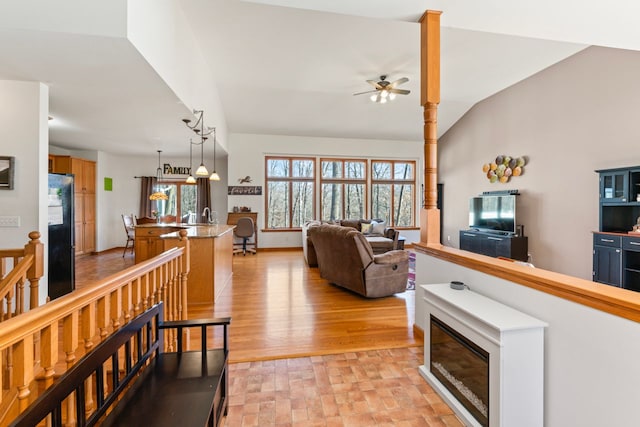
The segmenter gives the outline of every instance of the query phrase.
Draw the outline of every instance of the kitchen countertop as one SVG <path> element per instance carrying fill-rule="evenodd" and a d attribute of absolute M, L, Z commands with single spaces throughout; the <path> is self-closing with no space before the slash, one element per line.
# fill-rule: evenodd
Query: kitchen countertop
<path fill-rule="evenodd" d="M 187 238 L 215 238 L 232 231 L 235 227 L 235 225 L 218 224 L 219 225 L 199 224 L 162 223 L 158 224 L 144 224 L 138 225 L 135 227 L 146 228 L 165 228 L 174 229 L 177 227 L 187 230 Z M 179 238 L 179 231 L 175 231 L 159 236 L 161 238 Z"/>

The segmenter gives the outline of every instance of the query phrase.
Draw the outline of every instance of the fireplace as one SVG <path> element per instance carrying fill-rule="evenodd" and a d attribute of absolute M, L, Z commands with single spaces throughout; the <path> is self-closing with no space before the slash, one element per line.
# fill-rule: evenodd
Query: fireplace
<path fill-rule="evenodd" d="M 430 371 L 456 398 L 482 426 L 488 426 L 489 416 L 489 353 L 454 330 L 436 317 L 431 314 L 430 319 Z"/>
<path fill-rule="evenodd" d="M 544 329 L 547 325 L 539 320 L 469 290 L 453 290 L 446 284 L 420 286 L 421 302 L 425 306 L 426 323 L 424 342 L 424 365 L 420 367 L 420 374 L 437 391 L 467 426 L 499 426 L 538 427 L 544 424 L 543 384 L 544 372 Z"/>

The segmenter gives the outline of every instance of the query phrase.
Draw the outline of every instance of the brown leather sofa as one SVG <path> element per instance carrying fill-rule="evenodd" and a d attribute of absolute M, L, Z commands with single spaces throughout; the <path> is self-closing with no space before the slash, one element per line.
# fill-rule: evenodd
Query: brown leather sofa
<path fill-rule="evenodd" d="M 380 254 L 392 250 L 398 249 L 399 231 L 389 227 L 384 227 L 380 232 L 375 232 L 366 225 L 371 224 L 372 220 L 356 219 L 350 219 L 348 220 L 336 220 L 333 225 L 340 225 L 346 227 L 350 227 L 355 229 L 363 234 L 371 246 L 374 254 Z M 318 265 L 315 249 L 309 237 L 310 229 L 321 224 L 321 222 L 316 220 L 306 221 L 302 228 L 302 242 L 304 258 L 309 266 L 314 267 Z M 363 233 L 363 226 L 366 230 Z"/>
<path fill-rule="evenodd" d="M 323 224 L 310 228 L 309 237 L 314 246 L 321 277 L 332 283 L 350 290 L 368 298 L 382 297 L 405 291 L 408 277 L 408 253 L 401 250 L 393 250 L 380 254 L 374 255 L 371 246 L 363 234 L 352 228 L 333 225 Z"/>

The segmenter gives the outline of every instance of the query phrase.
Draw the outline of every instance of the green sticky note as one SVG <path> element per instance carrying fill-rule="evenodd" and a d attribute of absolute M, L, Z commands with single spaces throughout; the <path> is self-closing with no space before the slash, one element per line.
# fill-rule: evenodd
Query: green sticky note
<path fill-rule="evenodd" d="M 112 187 L 113 183 L 112 182 L 112 178 L 106 177 L 104 179 L 104 190 L 107 191 L 112 191 Z"/>

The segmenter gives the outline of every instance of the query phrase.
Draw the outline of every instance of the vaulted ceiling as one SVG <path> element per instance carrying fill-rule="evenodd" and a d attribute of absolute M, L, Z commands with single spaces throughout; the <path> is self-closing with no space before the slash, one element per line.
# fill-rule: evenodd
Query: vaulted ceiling
<path fill-rule="evenodd" d="M 442 10 L 442 98 L 439 111 L 439 130 L 442 134 L 476 103 L 591 45 L 640 49 L 640 28 L 632 20 L 640 13 L 640 3 L 618 1 L 603 8 L 592 0 L 577 2 L 475 0 L 406 0 L 393 2 L 377 0 L 179 0 L 179 4 L 214 75 L 229 132 L 422 141 L 422 114 L 419 102 L 419 18 L 426 9 Z M 174 149 L 175 141 L 185 139 L 185 129 L 177 119 L 187 113 L 186 108 L 126 39 L 115 40 L 78 34 L 52 33 L 14 29 L 0 21 L 0 79 L 43 81 L 50 86 L 51 142 L 67 148 L 101 150 L 119 153 L 151 153 L 157 148 L 184 154 L 184 144 Z M 402 86 L 412 92 L 386 104 L 374 104 L 365 96 L 352 96 L 371 87 L 365 81 L 384 74 L 391 80 L 408 76 L 409 82 Z M 12 2 L 3 2 L 2 9 L 14 7 Z"/>

